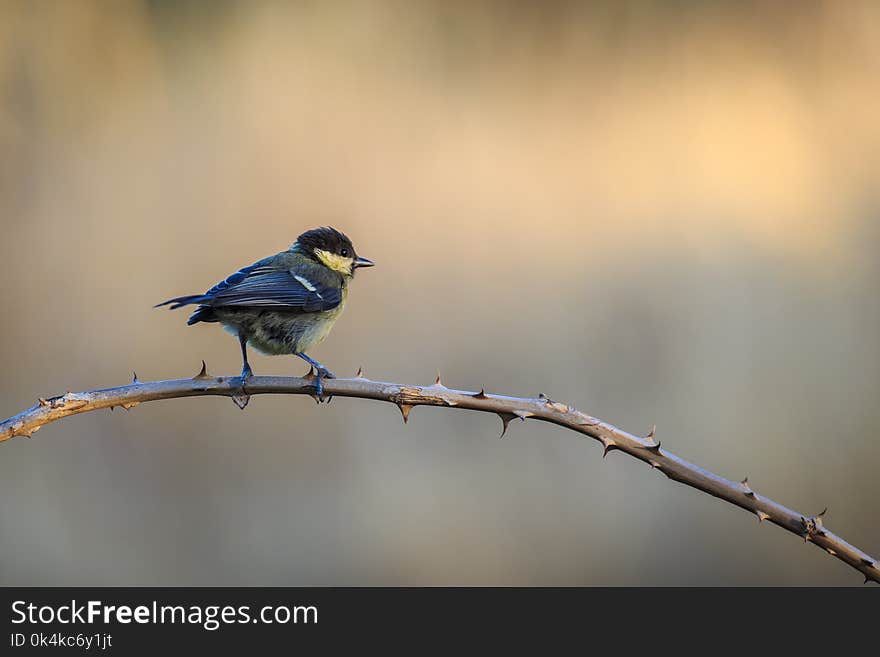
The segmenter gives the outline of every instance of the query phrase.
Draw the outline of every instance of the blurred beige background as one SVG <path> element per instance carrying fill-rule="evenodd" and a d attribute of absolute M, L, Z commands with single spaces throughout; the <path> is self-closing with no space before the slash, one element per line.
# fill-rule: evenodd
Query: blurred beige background
<path fill-rule="evenodd" d="M 880 6 L 873 2 L 693 2 L 495 3 L 29 2 L 6 0 L 0 4 L 0 308 L 0 416 L 16 414 L 41 396 L 126 383 L 135 369 L 143 380 L 195 374 L 203 357 L 215 374 L 239 372 L 238 344 L 215 326 L 186 327 L 186 315 L 150 307 L 171 296 L 202 291 L 246 263 L 286 248 L 303 229 L 332 222 L 379 266 L 358 276 L 347 311 L 316 356 L 341 376 L 363 367 L 375 379 L 428 384 L 440 369 L 447 385 L 517 395 L 547 394 L 636 433 L 655 424 L 666 448 L 808 514 L 829 506 L 827 525 L 870 553 L 880 552 L 880 261 Z M 261 396 L 242 413 L 226 398 L 175 400 L 71 418 L 0 447 L 0 585 L 630 584 L 862 585 L 858 573 L 776 527 L 656 474 L 643 465 L 555 427 L 515 423 L 502 442 L 496 417 L 418 408 L 405 428 L 395 407 L 344 398 L 318 408 L 310 398 Z M 253 358 L 258 374 L 301 374 L 305 368 L 295 358 Z"/>

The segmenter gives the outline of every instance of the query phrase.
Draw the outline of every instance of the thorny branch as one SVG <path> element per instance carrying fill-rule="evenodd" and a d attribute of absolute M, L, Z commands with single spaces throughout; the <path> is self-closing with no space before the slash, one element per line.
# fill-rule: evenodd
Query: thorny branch
<path fill-rule="evenodd" d="M 510 421 L 531 419 L 549 422 L 586 435 L 603 443 L 603 456 L 614 450 L 620 450 L 660 471 L 668 477 L 740 507 L 756 515 L 759 521 L 769 521 L 816 545 L 862 573 L 866 581 L 880 582 L 880 562 L 825 528 L 823 520 L 827 510 L 815 516 L 806 516 L 777 503 L 751 489 L 746 478 L 739 482 L 730 481 L 686 461 L 663 449 L 653 430 L 645 437 L 638 437 L 541 394 L 538 398 L 520 398 L 450 389 L 443 385 L 439 376 L 432 386 L 417 386 L 368 380 L 360 370 L 355 378 L 324 380 L 324 393 L 329 396 L 350 397 L 378 400 L 397 404 L 406 423 L 413 407 L 423 405 L 473 410 L 497 414 L 502 420 L 502 438 Z M 207 395 L 229 396 L 243 409 L 251 395 L 273 393 L 314 395 L 314 377 L 311 373 L 302 378 L 255 376 L 246 381 L 246 394 L 242 390 L 240 377 L 210 376 L 203 363 L 201 371 L 194 378 L 141 383 L 136 376 L 130 385 L 80 393 L 71 393 L 47 399 L 41 398 L 34 407 L 0 423 L 0 442 L 19 436 L 30 436 L 44 425 L 67 416 L 105 408 L 121 407 L 129 409 L 145 401 Z"/>

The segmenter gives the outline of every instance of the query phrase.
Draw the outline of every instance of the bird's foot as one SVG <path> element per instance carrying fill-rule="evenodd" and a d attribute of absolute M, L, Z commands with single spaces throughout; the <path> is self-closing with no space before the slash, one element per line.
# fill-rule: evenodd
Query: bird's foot
<path fill-rule="evenodd" d="M 310 369 L 305 378 L 315 378 L 315 393 L 313 397 L 318 404 L 325 401 L 323 393 L 323 378 L 336 378 L 334 374 L 327 369 L 322 364 L 303 353 L 296 353 L 295 355 L 309 363 Z"/>
<path fill-rule="evenodd" d="M 315 392 L 312 396 L 317 403 L 327 402 L 328 404 L 331 398 L 333 397 L 325 398 L 323 393 L 324 389 L 323 381 L 325 378 L 329 379 L 336 378 L 334 374 L 322 366 L 320 367 L 316 367 L 312 366 L 304 378 L 309 379 L 314 379 Z"/>
<path fill-rule="evenodd" d="M 329 379 L 336 378 L 334 374 L 325 368 L 319 366 L 316 370 L 315 380 L 316 396 L 319 403 L 324 402 L 329 402 L 331 398 L 325 398 L 323 392 L 323 379 L 327 378 Z"/>

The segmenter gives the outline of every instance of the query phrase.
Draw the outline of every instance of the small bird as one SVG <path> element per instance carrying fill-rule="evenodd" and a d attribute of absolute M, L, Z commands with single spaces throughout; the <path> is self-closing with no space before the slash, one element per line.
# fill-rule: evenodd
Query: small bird
<path fill-rule="evenodd" d="M 188 325 L 204 322 L 218 322 L 239 339 L 243 361 L 242 384 L 253 375 L 247 356 L 248 345 L 267 355 L 294 354 L 309 363 L 316 371 L 316 393 L 319 400 L 323 400 L 323 378 L 334 378 L 333 373 L 305 353 L 323 341 L 344 309 L 348 293 L 348 286 L 357 269 L 375 265 L 371 260 L 357 256 L 351 241 L 346 235 L 331 227 L 321 227 L 302 233 L 288 250 L 263 259 L 236 272 L 201 295 L 184 296 L 165 301 L 154 307 L 169 305 L 173 309 L 196 303 L 198 307 L 188 320 Z"/>

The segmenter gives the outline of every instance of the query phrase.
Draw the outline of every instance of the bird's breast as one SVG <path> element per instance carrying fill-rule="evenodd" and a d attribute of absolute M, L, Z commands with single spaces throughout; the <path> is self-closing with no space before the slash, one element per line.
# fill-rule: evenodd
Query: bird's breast
<path fill-rule="evenodd" d="M 219 314 L 224 325 L 232 334 L 243 332 L 251 346 L 266 355 L 277 355 L 307 352 L 324 341 L 344 309 L 348 290 L 343 289 L 341 303 L 331 310 L 311 313 L 293 312 L 270 309 L 222 309 Z"/>

